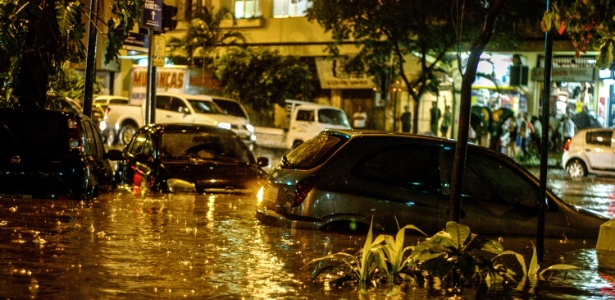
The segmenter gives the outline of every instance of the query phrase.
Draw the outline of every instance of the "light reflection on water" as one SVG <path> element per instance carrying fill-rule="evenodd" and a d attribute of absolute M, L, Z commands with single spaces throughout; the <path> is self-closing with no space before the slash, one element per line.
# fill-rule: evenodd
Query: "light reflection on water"
<path fill-rule="evenodd" d="M 353 287 L 325 290 L 322 282 L 310 282 L 311 269 L 301 268 L 310 260 L 340 251 L 353 254 L 362 247 L 365 236 L 262 226 L 254 218 L 255 201 L 251 197 L 222 195 L 210 196 L 172 195 L 156 198 L 135 198 L 129 195 L 113 194 L 89 203 L 57 200 L 26 200 L 0 199 L 0 298 L 67 298 L 76 299 L 91 298 L 104 299 L 127 298 L 288 299 L 381 299 L 387 296 L 388 289 L 381 288 L 362 295 Z M 567 263 L 579 266 L 581 271 L 553 274 L 551 280 L 537 283 L 535 294 L 524 291 L 502 290 L 487 295 L 507 299 L 547 299 L 551 298 L 600 299 L 613 297 L 614 273 L 598 271 L 593 241 L 570 241 L 566 243 L 550 239 L 546 244 L 545 263 Z M 441 290 L 402 286 L 398 295 L 388 299 L 445 299 Z M 504 242 L 505 247 L 522 253 L 528 261 L 531 254 L 531 238 L 506 238 Z M 480 291 L 467 290 L 462 299 L 482 298 Z"/>

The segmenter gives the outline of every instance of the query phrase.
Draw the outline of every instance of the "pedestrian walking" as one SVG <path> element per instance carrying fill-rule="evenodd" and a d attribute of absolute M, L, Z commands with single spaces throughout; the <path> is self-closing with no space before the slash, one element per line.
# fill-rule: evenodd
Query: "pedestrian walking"
<path fill-rule="evenodd" d="M 440 127 L 440 132 L 442 137 L 448 137 L 448 130 L 450 126 L 452 119 L 452 114 L 450 110 L 451 107 L 448 105 L 446 105 L 445 110 Z"/>
<path fill-rule="evenodd" d="M 404 111 L 400 117 L 400 119 L 402 126 L 402 132 L 410 132 L 411 128 L 412 115 L 410 111 L 409 110 L 409 106 L 407 105 L 404 106 Z"/>
<path fill-rule="evenodd" d="M 358 110 L 354 113 L 352 118 L 353 122 L 353 128 L 358 129 L 366 129 L 367 119 L 367 113 L 364 111 L 363 106 L 358 106 Z"/>
<path fill-rule="evenodd" d="M 435 136 L 437 136 L 438 132 L 438 128 L 439 120 L 441 116 L 441 112 L 439 108 L 437 106 L 437 102 L 433 101 L 435 102 L 432 102 L 432 107 L 430 111 L 430 129 L 431 133 Z"/>

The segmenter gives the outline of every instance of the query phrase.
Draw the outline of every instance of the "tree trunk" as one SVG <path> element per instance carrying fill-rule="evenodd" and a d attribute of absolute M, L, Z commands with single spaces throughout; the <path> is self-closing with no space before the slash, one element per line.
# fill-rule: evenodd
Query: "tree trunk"
<path fill-rule="evenodd" d="M 41 106 L 45 104 L 49 80 L 49 75 L 54 67 L 52 63 L 53 54 L 58 54 L 59 48 L 58 44 L 59 36 L 57 25 L 55 8 L 55 1 L 51 0 L 45 1 L 32 1 L 30 4 L 30 10 L 33 16 L 29 20 L 34 20 L 28 32 L 21 62 L 21 66 L 17 68 L 18 72 L 14 87 L 14 95 L 19 99 L 19 103 L 23 106 Z"/>
<path fill-rule="evenodd" d="M 478 64 L 482 53 L 485 47 L 492 37 L 495 21 L 508 0 L 495 0 L 485 16 L 485 23 L 482 33 L 472 46 L 465 73 L 463 74 L 461 92 L 458 135 L 458 139 L 454 158 L 450 200 L 450 214 L 451 220 L 460 223 L 461 211 L 461 197 L 463 182 L 463 174 L 465 166 L 468 142 L 471 105 L 471 93 L 472 85 L 475 81 Z"/>

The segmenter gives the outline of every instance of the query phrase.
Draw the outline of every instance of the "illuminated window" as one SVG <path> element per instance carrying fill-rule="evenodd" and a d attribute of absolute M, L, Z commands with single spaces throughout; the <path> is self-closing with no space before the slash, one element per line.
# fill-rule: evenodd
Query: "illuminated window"
<path fill-rule="evenodd" d="M 306 15 L 306 10 L 312 7 L 312 2 L 307 0 L 273 0 L 273 15 L 275 18 L 290 17 L 301 17 Z"/>
<path fill-rule="evenodd" d="M 260 5 L 260 0 L 235 0 L 234 8 L 234 12 L 235 18 L 240 19 L 259 17 L 262 16 Z"/>

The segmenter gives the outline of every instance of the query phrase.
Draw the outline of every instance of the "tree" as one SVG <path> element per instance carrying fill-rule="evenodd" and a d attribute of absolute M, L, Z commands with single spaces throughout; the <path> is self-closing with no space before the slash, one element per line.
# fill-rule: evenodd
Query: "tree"
<path fill-rule="evenodd" d="M 67 61 L 79 63 L 85 59 L 86 51 L 83 41 L 86 29 L 83 19 L 87 20 L 87 9 L 79 0 L 36 0 L 32 1 L 18 0 L 5 0 L 0 3 L 0 72 L 0 83 L 2 83 L 2 93 L 8 101 L 16 100 L 21 106 L 35 106 L 43 104 L 47 91 L 51 88 L 56 88 L 61 82 L 60 78 L 63 76 L 62 65 Z M 105 59 L 107 63 L 116 58 L 127 35 L 133 29 L 135 20 L 139 19 L 144 0 L 117 0 L 110 1 L 112 15 L 105 20 L 108 41 Z"/>
<path fill-rule="evenodd" d="M 167 44 L 170 49 L 170 59 L 174 64 L 193 65 L 205 67 L 212 63 L 216 54 L 216 50 L 222 47 L 242 47 L 246 40 L 242 33 L 236 30 L 222 30 L 220 27 L 221 22 L 226 19 L 234 19 L 233 15 L 228 9 L 223 8 L 215 12 L 204 7 L 202 12 L 198 13 L 189 21 L 189 25 L 186 36 L 182 38 L 171 38 Z"/>
<path fill-rule="evenodd" d="M 351 73 L 360 73 L 365 72 L 377 78 L 389 77 L 394 78 L 400 76 L 413 100 L 414 111 L 418 112 L 420 100 L 425 92 L 437 93 L 438 86 L 445 74 L 449 74 L 451 62 L 455 60 L 455 53 L 467 50 L 467 46 L 481 33 L 482 13 L 491 1 L 474 0 L 470 1 L 454 1 L 444 0 L 422 1 L 373 0 L 363 1 L 341 0 L 337 1 L 315 0 L 312 8 L 307 11 L 308 19 L 318 22 L 326 32 L 331 32 L 333 41 L 328 47 L 328 51 L 334 55 L 340 55 L 340 47 L 344 44 L 353 44 L 358 47 L 358 54 L 350 59 L 346 70 Z M 528 1 L 529 5 L 524 7 L 523 14 L 512 10 L 499 25 L 499 31 L 504 34 L 494 38 L 492 43 L 514 49 L 519 35 L 524 34 L 520 29 L 533 17 L 538 17 L 541 11 L 531 11 L 538 6 Z M 412 127 L 416 134 L 418 128 L 418 113 L 415 113 Z"/>
<path fill-rule="evenodd" d="M 615 69 L 613 63 L 615 59 L 615 6 L 612 1 L 598 0 L 566 0 L 562 1 L 552 1 L 551 6 L 544 14 L 541 25 L 544 32 L 556 29 L 560 35 L 567 34 L 576 50 L 577 55 L 592 50 L 599 51 L 599 55 L 596 64 L 600 69 L 604 69 L 608 68 Z"/>
<path fill-rule="evenodd" d="M 290 56 L 282 56 L 276 51 L 257 49 L 241 49 L 231 51 L 216 61 L 216 75 L 224 84 L 224 90 L 233 97 L 252 106 L 255 110 L 260 111 L 271 108 L 273 104 L 285 105 L 285 99 L 309 98 L 304 93 L 310 74 L 307 64 L 296 57 Z"/>

